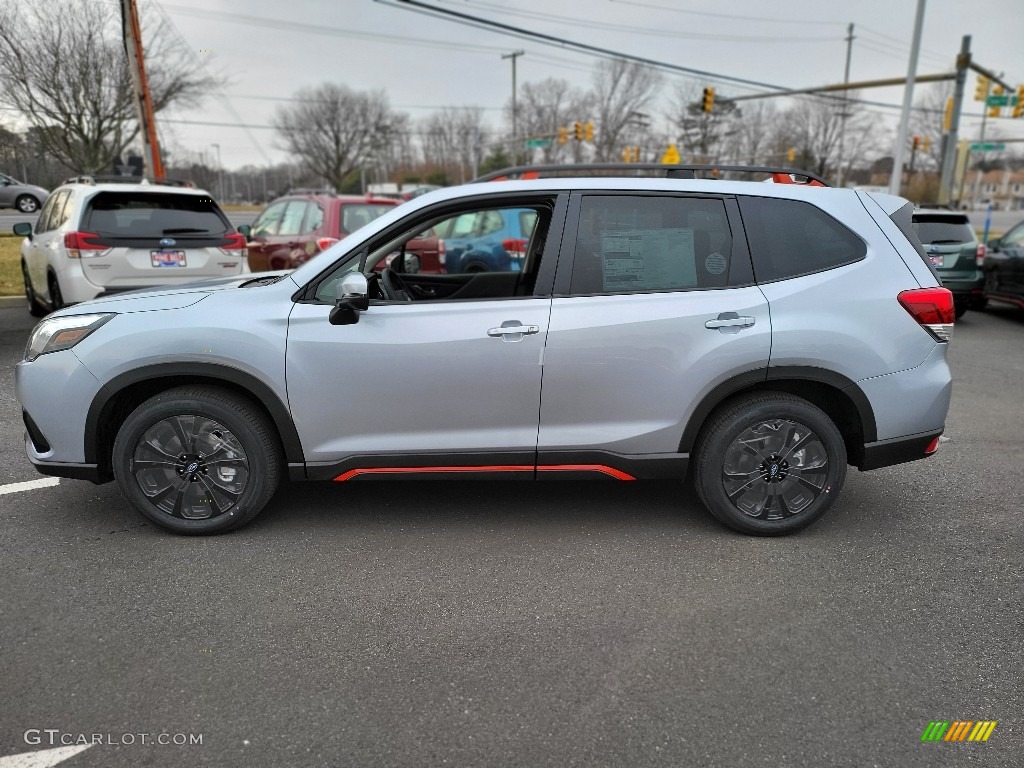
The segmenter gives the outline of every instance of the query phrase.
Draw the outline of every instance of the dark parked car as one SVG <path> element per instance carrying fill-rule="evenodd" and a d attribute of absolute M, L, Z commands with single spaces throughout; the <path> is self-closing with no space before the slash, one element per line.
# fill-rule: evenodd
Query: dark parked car
<path fill-rule="evenodd" d="M 953 293 L 956 318 L 961 317 L 968 309 L 979 310 L 985 308 L 986 300 L 983 291 L 985 280 L 981 265 L 985 255 L 985 246 L 980 244 L 966 214 L 949 210 L 935 209 L 916 209 L 913 214 L 913 226 L 932 264 L 940 277 L 943 286 Z"/>
<path fill-rule="evenodd" d="M 986 298 L 1008 303 L 1024 308 L 1024 220 L 1013 227 L 1001 237 L 990 241 L 983 266 L 985 279 L 984 294 Z"/>

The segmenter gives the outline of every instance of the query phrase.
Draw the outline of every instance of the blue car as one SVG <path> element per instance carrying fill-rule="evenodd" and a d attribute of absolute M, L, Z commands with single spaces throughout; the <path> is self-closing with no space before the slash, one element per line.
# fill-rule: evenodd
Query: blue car
<path fill-rule="evenodd" d="M 442 241 L 440 249 L 444 255 L 445 270 L 448 274 L 493 271 L 521 271 L 527 247 L 538 218 L 536 210 L 527 208 L 521 209 L 512 208 L 477 211 L 461 214 L 434 227 Z"/>

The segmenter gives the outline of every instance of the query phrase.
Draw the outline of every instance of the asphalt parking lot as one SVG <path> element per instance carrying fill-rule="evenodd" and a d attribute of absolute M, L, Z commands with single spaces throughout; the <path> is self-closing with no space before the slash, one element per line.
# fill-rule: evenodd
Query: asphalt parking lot
<path fill-rule="evenodd" d="M 958 322 L 951 351 L 956 386 L 946 432 L 949 439 L 932 459 L 866 473 L 851 472 L 842 498 L 820 524 L 784 540 L 747 538 L 722 529 L 678 484 L 413 482 L 285 485 L 256 522 L 232 535 L 202 539 L 179 538 L 155 529 L 129 510 L 114 486 L 62 480 L 59 485 L 0 495 L 0 757 L 57 747 L 98 733 L 105 741 L 69 757 L 61 766 L 553 766 L 1020 766 L 1024 741 L 1022 566 L 1024 475 L 1024 311 L 995 309 Z M 12 375 L 32 322 L 20 301 L 0 303 L 0 483 L 39 479 L 25 457 Z M 933 721 L 999 721 L 987 743 L 921 743 L 922 731 Z M 202 744 L 141 744 L 142 736 L 200 734 Z"/>

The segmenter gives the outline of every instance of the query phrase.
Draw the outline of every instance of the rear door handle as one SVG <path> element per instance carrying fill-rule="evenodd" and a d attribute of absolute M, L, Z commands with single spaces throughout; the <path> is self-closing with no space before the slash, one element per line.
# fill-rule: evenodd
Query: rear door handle
<path fill-rule="evenodd" d="M 754 317 L 746 316 L 741 316 L 734 312 L 723 312 L 715 319 L 706 321 L 705 326 L 708 329 L 718 329 L 722 333 L 737 333 L 744 328 L 750 327 L 754 325 L 756 321 Z"/>

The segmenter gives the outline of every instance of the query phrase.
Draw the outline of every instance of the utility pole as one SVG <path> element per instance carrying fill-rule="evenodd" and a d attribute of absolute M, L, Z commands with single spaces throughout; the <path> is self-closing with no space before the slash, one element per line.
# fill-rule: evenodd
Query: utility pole
<path fill-rule="evenodd" d="M 952 198 L 958 139 L 958 130 L 968 69 L 971 63 L 971 35 L 964 35 L 962 39 L 961 49 L 957 59 L 956 77 L 950 123 L 945 139 L 938 199 L 938 204 L 948 204 Z"/>
<path fill-rule="evenodd" d="M 127 54 L 132 81 L 139 131 L 143 143 L 144 175 L 148 172 L 154 179 L 165 179 L 165 171 L 161 156 L 156 129 L 153 105 L 146 75 L 141 36 L 141 29 L 135 0 L 121 0 L 122 28 L 123 42 Z"/>
<path fill-rule="evenodd" d="M 846 122 L 849 115 L 847 100 L 847 93 L 844 89 L 841 116 L 840 131 L 838 147 L 838 156 L 836 180 L 836 187 L 843 187 L 843 172 L 844 152 L 845 132 Z M 850 23 L 848 26 L 848 34 L 846 38 L 847 46 L 847 50 L 844 75 L 844 86 L 849 84 L 851 60 L 854 24 Z"/>
<path fill-rule="evenodd" d="M 223 200 L 225 192 L 223 180 L 223 166 L 221 160 L 220 146 L 218 142 L 210 145 L 217 149 L 218 173 L 218 199 Z"/>
<path fill-rule="evenodd" d="M 501 54 L 502 60 L 511 59 L 512 69 L 512 118 L 513 160 L 519 156 L 517 121 L 517 91 L 516 68 L 516 59 L 526 53 L 522 50 L 517 50 L 507 54 Z"/>
<path fill-rule="evenodd" d="M 890 194 L 899 195 L 901 190 L 903 158 L 905 153 L 905 146 L 908 133 L 909 117 L 912 104 L 914 85 L 918 60 L 926 0 L 918 0 L 908 71 L 900 122 L 894 154 L 893 168 L 890 179 L 889 190 Z"/>

